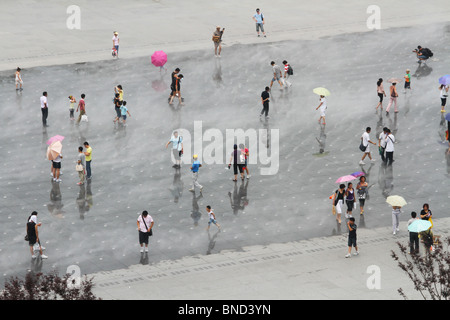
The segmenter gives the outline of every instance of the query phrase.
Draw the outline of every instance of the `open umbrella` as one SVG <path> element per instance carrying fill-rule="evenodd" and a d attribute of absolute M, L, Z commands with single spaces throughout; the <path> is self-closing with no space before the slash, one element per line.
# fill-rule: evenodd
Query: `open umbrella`
<path fill-rule="evenodd" d="M 330 91 L 327 89 L 322 87 L 318 87 L 318 88 L 313 89 L 313 93 L 314 93 L 318 95 L 324 96 L 328 96 L 330 95 Z"/>
<path fill-rule="evenodd" d="M 49 146 L 50 145 L 54 142 L 56 141 L 60 141 L 64 140 L 65 137 L 60 135 L 57 135 L 52 137 L 46 142 Z"/>
<path fill-rule="evenodd" d="M 445 75 L 440 78 L 439 79 L 439 84 L 446 85 L 450 85 L 450 75 Z"/>
<path fill-rule="evenodd" d="M 339 183 L 346 182 L 356 179 L 356 177 L 352 175 L 346 175 L 344 176 L 343 176 L 337 179 L 335 183 Z"/>
<path fill-rule="evenodd" d="M 408 230 L 411 232 L 417 232 L 417 233 L 428 230 L 432 225 L 431 221 L 418 219 L 414 221 L 408 226 Z"/>
<path fill-rule="evenodd" d="M 365 174 L 364 172 L 358 171 L 351 174 L 351 175 L 355 177 L 356 178 L 361 177 L 359 176 L 364 176 Z"/>
<path fill-rule="evenodd" d="M 399 83 L 402 81 L 399 79 L 395 78 L 391 78 L 387 80 L 387 82 L 392 83 Z"/>
<path fill-rule="evenodd" d="M 450 113 L 447 113 L 445 116 L 445 120 L 450 121 Z"/>
<path fill-rule="evenodd" d="M 151 60 L 152 64 L 158 67 L 162 67 L 167 61 L 167 54 L 163 51 L 155 51 L 151 57 Z"/>
<path fill-rule="evenodd" d="M 60 141 L 54 141 L 47 149 L 47 156 L 48 160 L 55 160 L 61 152 L 62 150 L 62 145 Z"/>
<path fill-rule="evenodd" d="M 391 196 L 387 197 L 386 202 L 392 206 L 402 207 L 407 204 L 407 203 L 403 197 L 396 195 Z"/>

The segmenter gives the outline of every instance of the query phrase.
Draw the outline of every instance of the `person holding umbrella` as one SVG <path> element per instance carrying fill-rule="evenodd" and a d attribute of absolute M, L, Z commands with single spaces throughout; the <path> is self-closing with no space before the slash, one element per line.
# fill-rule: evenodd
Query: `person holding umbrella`
<path fill-rule="evenodd" d="M 411 219 L 409 219 L 407 224 L 409 233 L 410 245 L 410 254 L 419 254 L 419 233 L 415 231 L 411 231 L 409 228 L 414 221 L 421 220 L 417 217 L 417 213 L 413 210 L 411 213 Z"/>
<path fill-rule="evenodd" d="M 399 230 L 399 216 L 402 211 L 401 210 L 402 207 L 407 204 L 404 198 L 400 196 L 396 195 L 391 196 L 387 197 L 386 201 L 388 204 L 392 206 L 392 218 L 393 234 L 395 235 Z"/>
<path fill-rule="evenodd" d="M 441 112 L 444 113 L 445 113 L 445 109 L 446 101 L 448 96 L 449 86 L 444 84 L 441 84 L 439 87 L 440 92 L 441 106 Z"/>

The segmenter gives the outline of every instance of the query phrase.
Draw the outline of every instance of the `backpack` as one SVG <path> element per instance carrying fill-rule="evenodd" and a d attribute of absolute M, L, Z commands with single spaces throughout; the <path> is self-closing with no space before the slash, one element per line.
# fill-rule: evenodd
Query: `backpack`
<path fill-rule="evenodd" d="M 293 69 L 289 64 L 288 67 L 287 74 L 289 75 L 293 75 Z"/>
<path fill-rule="evenodd" d="M 423 48 L 422 51 L 423 54 L 429 57 L 433 57 L 433 55 L 432 51 L 428 48 Z"/>

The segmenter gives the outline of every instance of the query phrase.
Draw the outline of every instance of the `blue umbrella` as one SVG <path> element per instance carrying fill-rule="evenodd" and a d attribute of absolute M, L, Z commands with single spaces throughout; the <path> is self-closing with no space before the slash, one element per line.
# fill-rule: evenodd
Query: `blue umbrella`
<path fill-rule="evenodd" d="M 439 84 L 448 85 L 450 84 L 450 75 L 445 75 L 440 78 L 439 79 Z"/>
<path fill-rule="evenodd" d="M 417 233 L 428 230 L 432 225 L 430 221 L 418 219 L 414 221 L 408 226 L 408 230 L 411 232 L 417 232 Z"/>

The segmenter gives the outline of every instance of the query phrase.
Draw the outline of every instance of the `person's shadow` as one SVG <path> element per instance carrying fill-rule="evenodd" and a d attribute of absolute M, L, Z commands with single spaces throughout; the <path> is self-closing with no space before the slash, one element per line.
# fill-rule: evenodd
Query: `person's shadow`
<path fill-rule="evenodd" d="M 417 68 L 415 72 L 412 76 L 417 78 L 418 79 L 430 75 L 433 69 L 426 64 L 422 63 L 420 63 Z"/>
<path fill-rule="evenodd" d="M 319 151 L 318 153 L 314 153 L 313 155 L 318 156 L 323 156 L 328 154 L 330 152 L 325 152 L 326 140 L 325 125 L 320 125 L 320 128 L 319 137 L 316 137 L 316 139 L 319 145 Z"/>
<path fill-rule="evenodd" d="M 195 192 L 193 192 L 192 207 L 191 215 L 190 215 L 193 220 L 194 224 L 194 226 L 198 226 L 198 223 L 201 216 L 201 213 L 199 209 L 198 200 L 200 200 L 203 196 L 201 192 L 197 198 Z"/>
<path fill-rule="evenodd" d="M 79 186 L 80 188 L 76 201 L 81 220 L 84 220 L 85 213 L 89 210 L 86 199 L 86 189 L 84 184 Z"/>
<path fill-rule="evenodd" d="M 218 229 L 214 234 L 212 237 L 209 230 L 207 231 L 208 235 L 209 242 L 208 244 L 208 248 L 206 254 L 206 255 L 210 255 L 215 246 L 216 242 L 216 239 L 219 233 L 220 233 L 220 229 Z"/>
<path fill-rule="evenodd" d="M 64 211 L 62 209 L 64 205 L 62 203 L 62 197 L 60 189 L 60 183 L 56 182 L 52 180 L 51 183 L 52 183 L 52 187 L 50 191 L 50 202 L 47 206 L 47 208 L 53 217 L 62 218 L 63 216 Z"/>
<path fill-rule="evenodd" d="M 184 185 L 183 180 L 182 182 L 181 177 L 180 168 L 175 168 L 175 172 L 172 185 L 172 188 L 169 188 L 169 189 L 172 194 L 174 198 L 174 203 L 178 203 L 180 197 L 182 196 Z"/>
<path fill-rule="evenodd" d="M 239 212 L 239 210 L 244 210 L 247 205 L 248 205 L 249 201 L 247 197 L 247 190 L 249 182 L 249 178 L 248 180 L 247 178 L 245 183 L 241 178 L 241 183 L 238 190 L 237 183 L 238 185 L 237 181 L 234 185 L 234 188 L 233 193 L 229 192 L 228 193 L 229 198 L 230 200 L 230 204 L 234 214 L 237 215 Z"/>
<path fill-rule="evenodd" d="M 223 82 L 222 75 L 222 69 L 220 59 L 215 59 L 215 66 L 212 78 L 216 84 L 219 89 L 221 87 Z"/>

